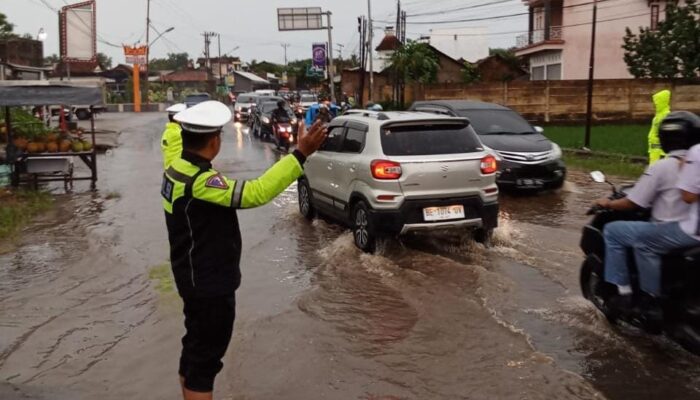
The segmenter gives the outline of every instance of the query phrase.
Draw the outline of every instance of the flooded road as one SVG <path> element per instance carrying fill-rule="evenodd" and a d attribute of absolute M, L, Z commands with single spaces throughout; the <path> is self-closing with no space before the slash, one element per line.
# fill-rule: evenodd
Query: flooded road
<path fill-rule="evenodd" d="M 582 174 L 573 173 L 562 191 L 534 196 L 503 196 L 495 246 L 487 249 L 465 238 L 418 235 L 387 242 L 376 255 L 361 254 L 354 246 L 349 231 L 320 219 L 310 223 L 298 215 L 295 186 L 265 208 L 239 212 L 244 242 L 242 286 L 237 295 L 238 308 L 234 336 L 216 384 L 216 397 L 226 399 L 629 399 L 692 399 L 700 397 L 700 368 L 695 358 L 664 339 L 647 336 L 628 328 L 613 328 L 579 295 L 577 270 L 583 258 L 577 246 L 586 206 L 608 188 L 590 184 Z M 164 115 L 106 114 L 98 123 L 122 131 L 119 148 L 99 159 L 100 179 L 96 193 L 78 183 L 73 194 L 56 189 L 57 207 L 24 230 L 11 250 L 0 255 L 0 399 L 113 399 L 132 398 L 169 399 L 178 398 L 177 363 L 183 331 L 181 305 L 169 281 L 167 240 L 159 195 L 161 172 L 159 141 Z M 225 131 L 224 148 L 214 166 L 231 177 L 251 178 L 260 174 L 280 156 L 267 145 L 254 141 L 244 130 L 231 126 Z"/>

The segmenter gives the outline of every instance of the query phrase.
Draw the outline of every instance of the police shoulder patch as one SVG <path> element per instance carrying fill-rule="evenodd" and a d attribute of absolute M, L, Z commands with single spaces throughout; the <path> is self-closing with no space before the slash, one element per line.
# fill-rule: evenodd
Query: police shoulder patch
<path fill-rule="evenodd" d="M 229 188 L 229 186 L 224 177 L 219 174 L 215 174 L 210 177 L 206 180 L 205 186 L 207 187 L 225 190 Z"/>

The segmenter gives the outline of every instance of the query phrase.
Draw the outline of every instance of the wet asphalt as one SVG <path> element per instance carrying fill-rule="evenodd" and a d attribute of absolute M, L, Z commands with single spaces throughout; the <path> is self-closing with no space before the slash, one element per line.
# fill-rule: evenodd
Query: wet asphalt
<path fill-rule="evenodd" d="M 234 337 L 215 385 L 217 399 L 466 399 L 700 399 L 700 370 L 698 359 L 661 337 L 651 337 L 628 327 L 613 327 L 580 296 L 577 272 L 583 258 L 577 246 L 587 204 L 608 190 L 589 182 L 583 173 L 572 172 L 563 190 L 535 195 L 503 195 L 494 246 L 486 249 L 465 237 L 418 235 L 386 242 L 374 256 L 357 251 L 347 230 L 325 220 L 306 221 L 298 214 L 295 185 L 266 207 L 239 212 L 244 241 L 242 286 L 237 293 L 238 306 Z M 159 193 L 162 170 L 159 143 L 165 116 L 157 114 L 106 114 L 97 121 L 101 128 L 122 130 L 119 147 L 99 158 L 99 188 L 92 193 L 86 183 L 78 183 L 70 194 L 55 186 L 56 206 L 23 230 L 12 244 L 5 244 L 0 255 L 0 399 L 178 399 L 177 363 L 183 331 L 180 300 L 172 287 L 168 265 L 168 245 Z M 224 133 L 224 149 L 213 165 L 229 177 L 255 178 L 280 157 L 270 145 L 258 142 L 233 123 Z"/>

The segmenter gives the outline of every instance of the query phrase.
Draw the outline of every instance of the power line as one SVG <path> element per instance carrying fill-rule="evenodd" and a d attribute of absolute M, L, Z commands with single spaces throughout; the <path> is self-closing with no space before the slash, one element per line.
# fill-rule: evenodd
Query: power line
<path fill-rule="evenodd" d="M 529 12 L 522 12 L 518 13 L 494 16 L 484 17 L 465 19 L 447 20 L 433 21 L 412 21 L 406 22 L 415 25 L 422 25 L 445 24 L 467 22 L 475 22 L 510 18 L 520 16 L 528 15 L 531 13 Z M 580 7 L 594 4 L 596 1 L 591 1 L 585 3 L 575 4 L 567 6 L 557 7 L 562 9 L 569 8 Z M 393 23 L 392 21 L 378 20 L 373 20 L 377 22 L 388 23 Z M 609 1 L 612 0 L 598 0 L 598 4 Z"/>
<path fill-rule="evenodd" d="M 467 6 L 451 9 L 421 13 L 411 14 L 407 14 L 407 17 L 426 16 L 443 14 L 472 9 L 485 7 L 488 6 L 501 4 L 510 2 L 518 0 L 499 0 L 488 3 L 485 3 Z"/>

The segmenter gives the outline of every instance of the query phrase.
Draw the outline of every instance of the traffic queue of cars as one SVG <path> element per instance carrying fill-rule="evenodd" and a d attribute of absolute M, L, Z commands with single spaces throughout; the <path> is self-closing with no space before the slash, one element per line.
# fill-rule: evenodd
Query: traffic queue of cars
<path fill-rule="evenodd" d="M 499 190 L 535 191 L 560 188 L 566 179 L 566 169 L 559 146 L 544 137 L 542 128 L 531 125 L 514 110 L 496 104 L 457 100 L 417 101 L 406 112 L 382 112 L 353 109 L 331 120 L 327 139 L 319 151 L 307 159 L 304 176 L 297 182 L 300 214 L 309 219 L 321 216 L 349 227 L 352 231 L 355 245 L 363 251 L 372 252 L 383 238 L 421 231 L 471 231 L 476 241 L 488 243 L 497 224 Z M 271 136 L 279 149 L 281 144 L 272 121 L 271 113 L 283 98 L 259 93 L 240 94 L 235 107 L 236 121 L 247 121 L 252 133 L 260 138 Z M 317 101 L 314 94 L 302 94 L 298 100 L 308 100 L 285 108 L 295 129 L 302 114 Z"/>

